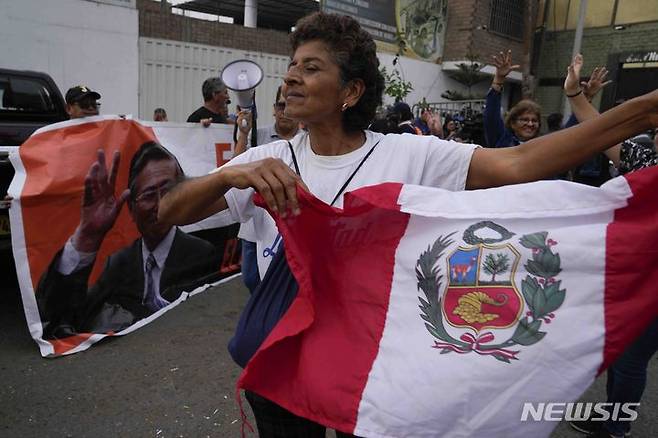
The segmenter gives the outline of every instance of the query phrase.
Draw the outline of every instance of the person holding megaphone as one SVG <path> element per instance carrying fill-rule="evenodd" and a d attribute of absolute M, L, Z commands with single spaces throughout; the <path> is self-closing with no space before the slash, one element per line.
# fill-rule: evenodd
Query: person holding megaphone
<path fill-rule="evenodd" d="M 230 102 L 228 94 L 228 89 L 221 77 L 212 77 L 205 80 L 202 85 L 202 92 L 204 104 L 188 117 L 187 122 L 194 123 L 201 123 L 204 127 L 208 127 L 213 123 L 228 124 L 228 105 Z M 251 116 L 248 110 L 242 110 L 238 113 L 237 128 L 235 139 L 234 157 L 247 150 L 248 135 L 251 128 Z"/>

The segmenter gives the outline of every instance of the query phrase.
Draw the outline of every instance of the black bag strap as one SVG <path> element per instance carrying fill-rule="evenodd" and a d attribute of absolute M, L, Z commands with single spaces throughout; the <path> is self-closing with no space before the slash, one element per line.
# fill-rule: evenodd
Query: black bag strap
<path fill-rule="evenodd" d="M 289 150 L 290 150 L 292 156 L 293 162 L 294 167 L 297 174 L 301 177 L 300 169 L 299 168 L 295 153 L 294 152 L 293 147 L 290 141 L 288 141 Z"/>
<path fill-rule="evenodd" d="M 348 178 L 335 196 L 330 205 L 333 206 L 340 196 L 348 186 L 351 181 L 374 150 L 380 141 L 377 141 L 362 159 L 356 168 Z M 290 141 L 288 141 L 289 148 L 292 155 L 293 163 L 297 174 L 301 176 L 299 168 L 297 159 Z"/>

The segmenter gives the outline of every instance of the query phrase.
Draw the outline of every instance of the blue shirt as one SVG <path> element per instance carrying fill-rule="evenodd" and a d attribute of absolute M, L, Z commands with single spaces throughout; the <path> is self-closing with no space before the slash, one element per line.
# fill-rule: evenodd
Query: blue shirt
<path fill-rule="evenodd" d="M 486 105 L 483 114 L 483 121 L 485 133 L 486 146 L 499 148 L 519 145 L 521 142 L 512 131 L 508 130 L 505 126 L 500 113 L 501 107 L 501 94 L 491 87 L 486 97 Z"/>

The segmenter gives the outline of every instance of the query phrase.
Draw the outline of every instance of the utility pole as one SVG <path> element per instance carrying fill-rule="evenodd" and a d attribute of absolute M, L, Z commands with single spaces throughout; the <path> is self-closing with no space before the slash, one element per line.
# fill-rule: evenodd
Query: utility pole
<path fill-rule="evenodd" d="M 522 83 L 522 94 L 524 99 L 526 98 L 530 99 L 534 98 L 535 84 L 535 78 L 531 73 L 532 55 L 537 17 L 537 12 L 538 6 L 536 2 L 528 2 L 526 5 L 523 40 Z"/>
<path fill-rule="evenodd" d="M 581 0 L 580 2 L 579 15 L 575 34 L 572 54 L 569 62 L 570 64 L 573 59 L 581 50 L 582 39 L 588 0 Z M 563 120 L 567 118 L 567 115 L 571 113 L 570 105 L 567 97 L 563 96 L 564 101 L 563 112 Z"/>
<path fill-rule="evenodd" d="M 244 19 L 244 27 L 257 28 L 257 12 L 258 0 L 245 0 Z"/>

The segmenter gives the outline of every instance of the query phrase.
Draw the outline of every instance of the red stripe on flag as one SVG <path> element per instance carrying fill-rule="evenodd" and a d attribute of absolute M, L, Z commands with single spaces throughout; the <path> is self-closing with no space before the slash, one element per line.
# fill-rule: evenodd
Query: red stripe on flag
<path fill-rule="evenodd" d="M 397 202 L 402 184 L 387 184 L 374 190 L 363 189 L 346 196 L 343 211 L 330 207 L 305 193 L 301 194 L 302 208 L 300 216 L 276 221 L 284 238 L 288 262 L 299 284 L 299 293 L 290 308 L 249 363 L 240 378 L 237 386 L 253 391 L 298 415 L 335 429 L 350 433 L 355 429 L 361 397 L 378 350 L 387 314 L 396 250 L 408 224 L 409 215 L 400 212 Z M 376 198 L 378 207 L 368 203 Z M 350 264 L 344 263 L 349 252 Z"/>
<path fill-rule="evenodd" d="M 632 340 L 639 336 L 658 315 L 658 207 L 655 183 L 657 179 L 658 167 L 653 167 L 629 174 L 625 177 L 633 193 L 628 206 L 615 211 L 614 221 L 607 226 L 606 241 L 605 298 L 605 333 L 604 360 L 598 372 L 605 370 L 625 349 Z"/>

